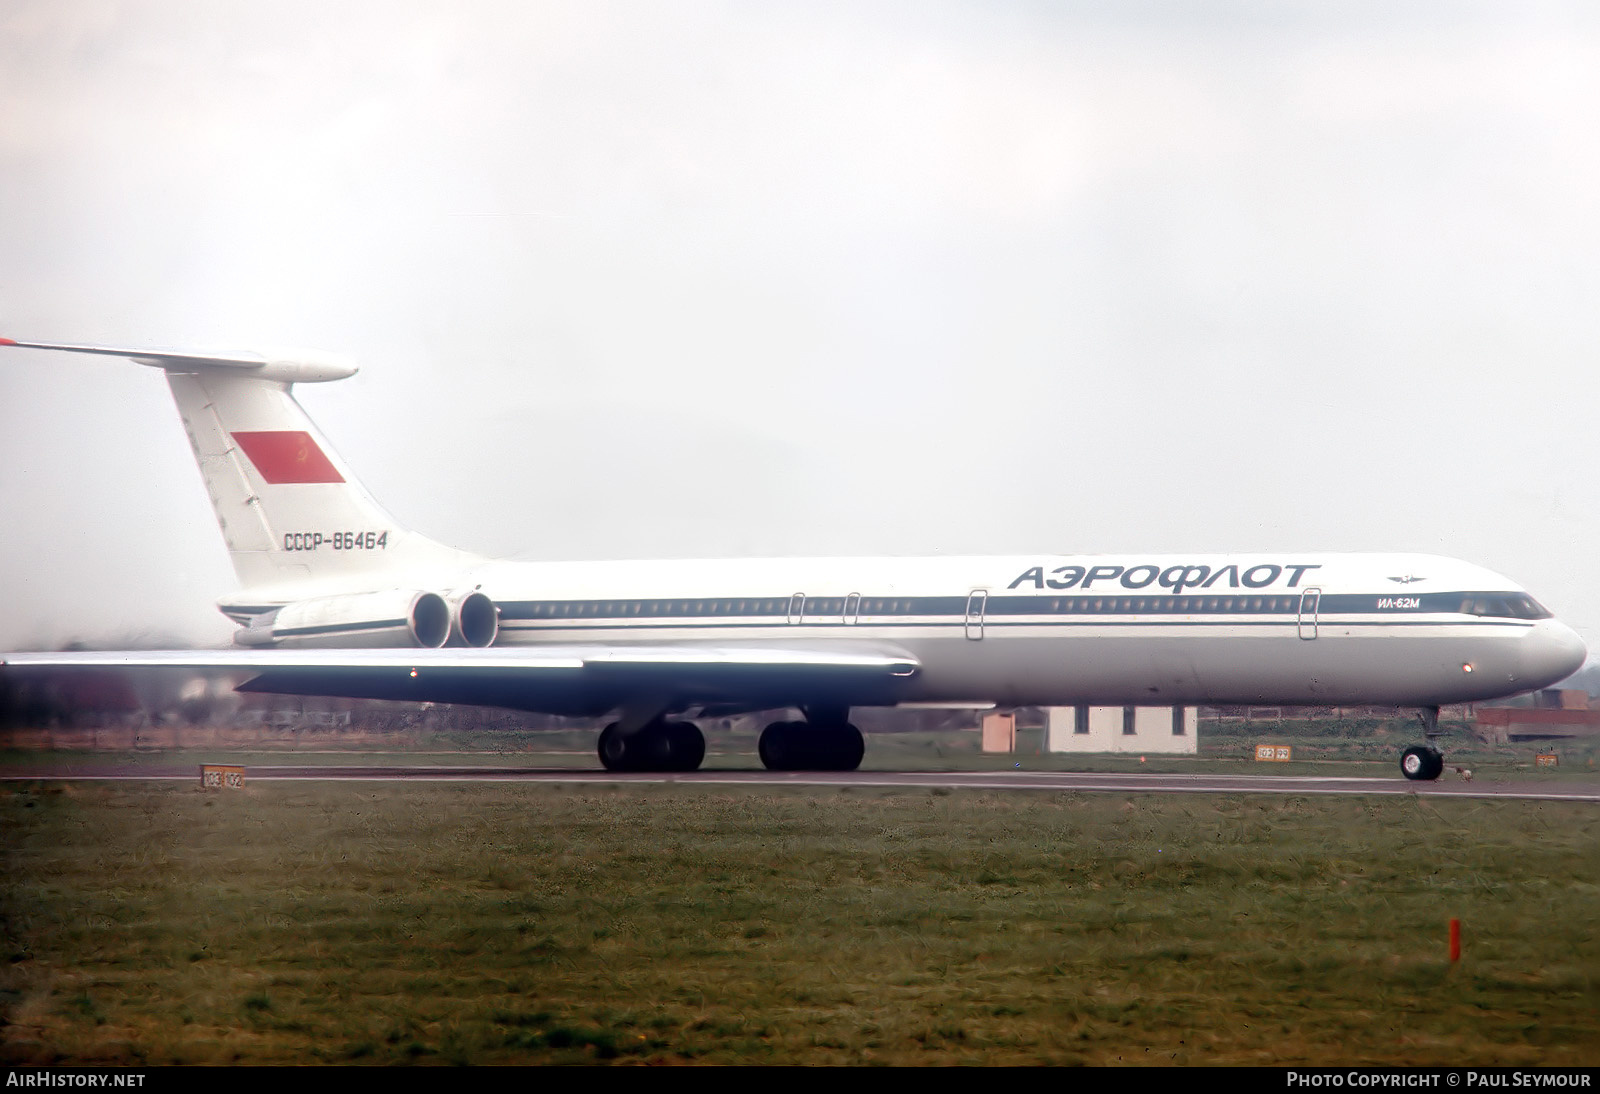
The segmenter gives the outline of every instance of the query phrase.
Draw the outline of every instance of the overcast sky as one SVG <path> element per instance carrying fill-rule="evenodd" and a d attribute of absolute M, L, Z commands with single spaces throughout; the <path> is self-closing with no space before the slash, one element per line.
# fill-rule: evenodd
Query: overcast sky
<path fill-rule="evenodd" d="M 0 6 L 0 336 L 175 347 L 310 346 L 351 356 L 364 367 L 354 380 L 297 389 L 303 404 L 401 522 L 467 549 L 539 558 L 1269 550 L 1425 551 L 1463 557 L 1509 575 L 1598 643 L 1600 330 L 1600 8 L 1592 3 L 728 3 L 401 3 L 10 0 Z M 0 648 L 155 634 L 219 643 L 231 630 L 212 605 L 234 580 L 161 374 L 126 362 L 10 350 L 0 355 Z"/>

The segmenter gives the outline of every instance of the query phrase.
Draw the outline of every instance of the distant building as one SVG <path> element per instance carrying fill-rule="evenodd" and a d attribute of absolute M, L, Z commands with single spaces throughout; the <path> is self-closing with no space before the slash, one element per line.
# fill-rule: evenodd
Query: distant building
<path fill-rule="evenodd" d="M 1536 693 L 1536 706 L 1543 708 L 1584 711 L 1590 709 L 1590 698 L 1586 690 L 1567 688 L 1552 688 L 1542 690 Z"/>
<path fill-rule="evenodd" d="M 1580 688 L 1550 688 L 1492 704 L 1479 704 L 1475 709 L 1474 730 L 1481 739 L 1493 743 L 1551 740 L 1600 735 L 1600 710 L 1594 705 L 1588 692 Z"/>
<path fill-rule="evenodd" d="M 1118 752 L 1196 754 L 1198 750 L 1198 708 L 1179 706 L 1078 706 L 1047 708 L 1046 750 L 1050 752 Z"/>
<path fill-rule="evenodd" d="M 1600 711 L 1554 707 L 1493 707 L 1481 706 L 1477 709 L 1474 730 L 1481 739 L 1494 743 L 1507 743 L 1521 741 L 1550 740 L 1600 735 Z"/>
<path fill-rule="evenodd" d="M 982 751 L 988 753 L 1009 753 L 1015 751 L 1016 739 L 1016 714 L 1009 712 L 992 712 L 984 715 L 981 720 L 982 742 Z"/>

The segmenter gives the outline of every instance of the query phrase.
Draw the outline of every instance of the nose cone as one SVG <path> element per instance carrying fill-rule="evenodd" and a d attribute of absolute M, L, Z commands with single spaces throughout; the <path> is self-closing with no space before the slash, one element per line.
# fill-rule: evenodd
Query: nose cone
<path fill-rule="evenodd" d="M 1573 630 L 1557 620 L 1549 619 L 1538 622 L 1525 652 L 1524 681 L 1530 689 L 1546 687 L 1571 675 L 1583 666 L 1587 659 L 1587 649 L 1585 643 Z"/>

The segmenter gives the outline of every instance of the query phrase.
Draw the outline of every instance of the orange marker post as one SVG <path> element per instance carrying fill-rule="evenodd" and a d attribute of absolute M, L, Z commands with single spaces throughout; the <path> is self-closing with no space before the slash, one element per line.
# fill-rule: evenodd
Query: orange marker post
<path fill-rule="evenodd" d="M 1449 959 L 1452 964 L 1459 962 L 1461 950 L 1460 919 L 1452 917 L 1449 921 Z"/>

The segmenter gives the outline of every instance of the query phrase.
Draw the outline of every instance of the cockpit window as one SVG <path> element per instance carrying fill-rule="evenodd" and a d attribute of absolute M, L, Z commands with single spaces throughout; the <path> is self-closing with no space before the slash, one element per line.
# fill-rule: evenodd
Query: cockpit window
<path fill-rule="evenodd" d="M 1552 618 L 1552 614 L 1530 596 L 1524 593 L 1515 594 L 1499 593 L 1474 593 L 1463 597 L 1460 613 L 1479 616 L 1503 618 L 1536 619 Z"/>

